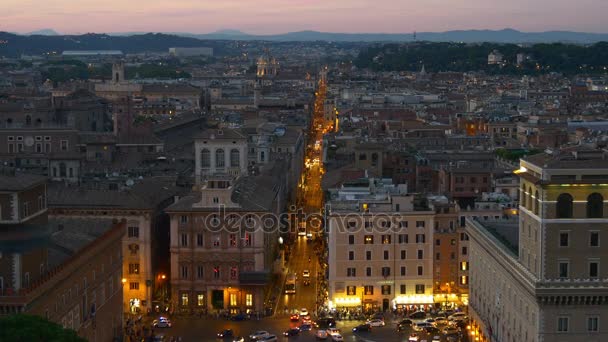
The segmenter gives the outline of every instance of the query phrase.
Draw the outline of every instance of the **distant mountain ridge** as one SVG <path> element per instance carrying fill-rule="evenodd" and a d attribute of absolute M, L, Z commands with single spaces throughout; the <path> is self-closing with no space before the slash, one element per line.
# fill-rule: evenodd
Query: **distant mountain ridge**
<path fill-rule="evenodd" d="M 459 30 L 440 32 L 416 32 L 416 40 L 436 42 L 463 42 L 467 43 L 484 42 L 509 43 L 535 43 L 548 42 L 593 43 L 601 41 L 608 41 L 608 33 L 593 33 L 566 31 L 524 32 L 508 28 L 500 30 Z M 337 33 L 313 31 L 300 31 L 269 35 L 258 35 L 248 34 L 238 30 L 227 29 L 205 34 L 200 34 L 177 32 L 169 33 L 174 35 L 205 39 L 238 40 L 296 41 L 328 41 L 351 42 L 409 42 L 414 41 L 414 33 L 408 33 L 395 34 L 389 33 Z"/>
<path fill-rule="evenodd" d="M 524 32 L 513 29 L 507 28 L 500 30 L 457 30 L 441 32 L 417 32 L 415 39 L 420 41 L 441 42 L 463 42 L 468 43 L 485 42 L 508 43 L 539 43 L 546 42 L 593 43 L 601 41 L 608 41 L 608 33 L 595 33 L 564 31 Z M 288 41 L 326 41 L 349 42 L 409 42 L 414 41 L 414 33 L 337 33 L 313 31 L 298 31 L 281 34 L 261 35 L 248 34 L 239 30 L 229 29 L 223 29 L 214 32 L 202 34 L 183 32 L 167 32 L 163 34 L 207 40 L 243 40 Z M 120 33 L 109 33 L 108 36 L 129 36 L 146 34 L 146 32 L 124 32 Z M 29 33 L 40 35 L 58 35 L 51 29 L 46 29 Z"/>

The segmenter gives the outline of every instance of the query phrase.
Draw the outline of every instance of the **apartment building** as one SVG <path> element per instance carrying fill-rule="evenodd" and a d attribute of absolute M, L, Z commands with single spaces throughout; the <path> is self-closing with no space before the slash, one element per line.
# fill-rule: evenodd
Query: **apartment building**
<path fill-rule="evenodd" d="M 608 233 L 606 208 L 608 164 L 605 152 L 598 150 L 572 149 L 564 151 L 533 155 L 521 160 L 519 169 L 520 187 L 519 221 L 513 224 L 467 219 L 467 228 L 470 238 L 470 302 L 469 311 L 481 336 L 490 341 L 602 341 L 608 339 L 608 333 L 602 329 L 608 322 L 608 297 L 607 270 L 600 265 L 607 263 L 608 252 L 600 246 L 602 237 Z"/>
<path fill-rule="evenodd" d="M 378 310 L 411 309 L 415 307 L 429 307 L 434 304 L 433 269 L 434 212 L 419 199 L 407 193 L 406 185 L 393 185 L 390 179 L 381 179 L 366 178 L 344 183 L 339 189 L 330 189 L 330 197 L 326 210 L 327 214 L 329 282 L 329 305 L 333 308 L 361 308 L 365 310 Z"/>

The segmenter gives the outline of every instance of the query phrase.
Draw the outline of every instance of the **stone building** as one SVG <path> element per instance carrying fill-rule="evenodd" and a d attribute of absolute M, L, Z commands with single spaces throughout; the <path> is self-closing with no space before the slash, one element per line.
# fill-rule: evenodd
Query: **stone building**
<path fill-rule="evenodd" d="M 467 220 L 467 231 L 470 237 L 470 313 L 475 322 L 474 326 L 484 339 L 494 341 L 601 341 L 608 339 L 608 333 L 602 329 L 608 318 L 608 278 L 606 269 L 601 267 L 608 257 L 606 249 L 600 247 L 602 236 L 608 234 L 606 207 L 608 164 L 605 152 L 596 150 L 573 149 L 557 152 L 536 154 L 521 160 L 520 169 L 515 172 L 520 178 L 519 222 Z"/>

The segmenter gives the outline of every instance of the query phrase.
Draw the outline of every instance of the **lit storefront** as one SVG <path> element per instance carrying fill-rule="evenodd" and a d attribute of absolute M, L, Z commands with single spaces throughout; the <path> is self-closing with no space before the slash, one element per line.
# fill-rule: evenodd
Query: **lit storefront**
<path fill-rule="evenodd" d="M 412 295 L 399 295 L 394 298 L 391 306 L 393 310 L 401 310 L 405 309 L 409 311 L 422 309 L 426 310 L 431 308 L 434 304 L 434 300 L 433 295 L 416 294 Z"/>

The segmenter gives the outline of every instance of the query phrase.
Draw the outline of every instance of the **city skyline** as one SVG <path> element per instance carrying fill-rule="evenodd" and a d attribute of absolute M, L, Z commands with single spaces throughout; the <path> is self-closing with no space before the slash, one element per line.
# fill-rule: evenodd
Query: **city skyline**
<path fill-rule="evenodd" d="M 453 30 L 514 28 L 518 30 L 536 32 L 556 30 L 603 33 L 608 31 L 601 14 L 608 10 L 608 3 L 597 0 L 585 0 L 575 3 L 563 1 L 540 0 L 532 4 L 522 0 L 516 0 L 508 2 L 471 0 L 457 0 L 447 3 L 443 0 L 420 1 L 414 0 L 382 0 L 373 2 L 368 0 L 338 0 L 328 4 L 318 0 L 285 1 L 281 0 L 261 0 L 254 3 L 238 0 L 230 0 L 219 3 L 202 3 L 190 0 L 177 0 L 172 2 L 170 7 L 158 0 L 145 1 L 145 8 L 141 1 L 130 3 L 111 0 L 103 3 L 83 2 L 76 4 L 69 0 L 57 0 L 48 2 L 8 0 L 4 7 L 0 30 L 23 33 L 50 28 L 64 34 L 73 34 L 90 32 L 109 33 L 136 32 L 178 32 L 207 33 L 227 29 L 240 30 L 250 34 L 275 34 L 307 30 L 350 33 L 384 33 L 437 32 Z M 546 15 L 550 5 L 551 17 Z M 572 19 L 572 13 L 577 13 L 576 18 Z M 541 15 L 543 22 L 536 20 Z"/>

